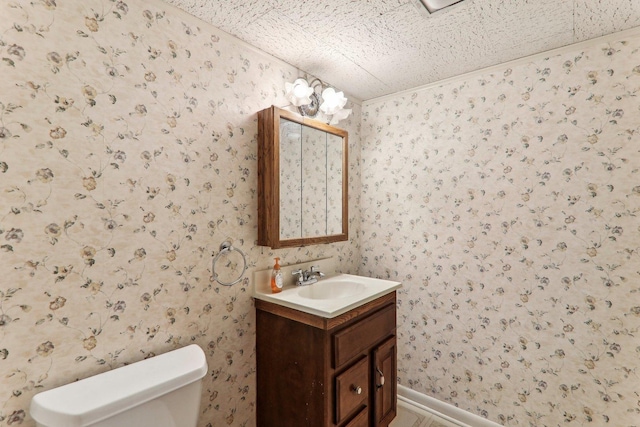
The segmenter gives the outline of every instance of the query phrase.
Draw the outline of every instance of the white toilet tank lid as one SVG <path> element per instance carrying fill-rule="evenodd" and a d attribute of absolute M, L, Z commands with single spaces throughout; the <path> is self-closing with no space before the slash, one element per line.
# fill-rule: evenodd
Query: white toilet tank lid
<path fill-rule="evenodd" d="M 199 346 L 194 344 L 169 352 L 47 391 L 35 395 L 31 400 L 30 415 L 40 424 L 50 427 L 80 427 L 92 424 L 154 399 L 203 378 L 208 369 L 205 354 Z"/>

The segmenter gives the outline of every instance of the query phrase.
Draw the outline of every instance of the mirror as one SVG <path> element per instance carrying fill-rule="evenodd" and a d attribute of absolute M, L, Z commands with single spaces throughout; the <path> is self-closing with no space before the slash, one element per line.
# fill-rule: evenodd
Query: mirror
<path fill-rule="evenodd" d="M 348 135 L 345 131 L 276 107 L 272 107 L 258 113 L 258 158 L 259 201 L 258 212 L 258 244 L 275 248 L 300 246 L 348 240 L 348 185 L 347 164 Z"/>

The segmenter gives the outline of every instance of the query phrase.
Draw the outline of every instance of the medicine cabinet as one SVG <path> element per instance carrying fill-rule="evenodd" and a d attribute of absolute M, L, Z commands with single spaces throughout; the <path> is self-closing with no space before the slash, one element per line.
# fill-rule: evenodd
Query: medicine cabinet
<path fill-rule="evenodd" d="M 258 244 L 273 248 L 294 247 L 348 240 L 348 132 L 273 106 L 258 113 Z"/>

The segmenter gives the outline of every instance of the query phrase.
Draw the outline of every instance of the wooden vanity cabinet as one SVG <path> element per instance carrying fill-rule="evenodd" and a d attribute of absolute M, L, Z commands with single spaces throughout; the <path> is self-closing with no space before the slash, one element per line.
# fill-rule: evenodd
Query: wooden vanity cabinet
<path fill-rule="evenodd" d="M 260 300 L 256 300 L 257 408 L 257 427 L 386 427 L 396 415 L 397 378 L 396 361 L 396 293 L 392 292 L 334 318 L 328 319 Z"/>

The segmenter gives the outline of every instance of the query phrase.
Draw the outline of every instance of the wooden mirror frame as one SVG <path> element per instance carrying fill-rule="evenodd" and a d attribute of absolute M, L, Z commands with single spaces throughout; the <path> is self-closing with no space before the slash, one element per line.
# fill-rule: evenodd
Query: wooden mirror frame
<path fill-rule="evenodd" d="M 288 247 L 297 247 L 318 244 L 330 243 L 348 240 L 348 132 L 321 122 L 300 116 L 294 113 L 273 106 L 258 113 L 258 245 L 270 247 L 274 249 Z M 323 131 L 342 138 L 342 175 L 342 229 L 341 234 L 280 240 L 280 124 L 281 118 L 315 129 Z"/>

